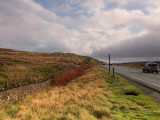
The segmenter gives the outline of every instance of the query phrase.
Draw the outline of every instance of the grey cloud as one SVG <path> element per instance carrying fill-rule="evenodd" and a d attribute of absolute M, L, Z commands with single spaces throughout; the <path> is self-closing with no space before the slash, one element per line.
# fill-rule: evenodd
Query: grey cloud
<path fill-rule="evenodd" d="M 0 47 L 2 47 L 25 50 L 27 51 L 46 52 L 73 52 L 77 54 L 89 55 L 93 57 L 102 59 L 107 57 L 110 52 L 113 58 L 129 58 L 134 57 L 139 59 L 149 57 L 159 57 L 160 45 L 159 24 L 159 20 L 158 13 L 149 16 L 143 15 L 142 11 L 129 11 L 122 9 L 117 9 L 108 11 L 103 10 L 103 2 L 97 6 L 97 1 L 88 0 L 88 4 L 86 6 L 90 9 L 82 9 L 88 14 L 87 10 L 92 9 L 96 13 L 93 9 L 98 10 L 97 14 L 90 16 L 69 17 L 61 17 L 37 4 L 31 0 L 25 0 L 23 1 L 17 0 L 13 5 L 11 1 L 6 0 L 0 3 L 0 21 Z M 128 26 L 133 26 L 131 25 L 136 25 L 142 29 L 141 33 L 150 31 L 151 32 L 140 37 L 135 37 L 136 35 L 132 35 L 128 29 Z M 79 0 L 80 4 L 84 3 L 86 0 L 82 1 Z M 132 39 L 124 39 L 125 37 L 129 37 Z M 96 9 L 93 6 L 93 4 L 98 7 Z"/>
<path fill-rule="evenodd" d="M 109 53 L 113 55 L 111 56 L 114 58 L 146 58 L 153 58 L 160 57 L 160 35 L 157 33 L 151 33 L 144 36 L 135 38 L 135 39 L 126 40 L 123 42 L 112 45 L 111 45 L 108 47 L 98 50 L 95 49 L 92 54 L 93 57 L 99 58 L 101 59 L 106 58 L 106 57 Z"/>
<path fill-rule="evenodd" d="M 61 47 L 61 51 L 65 50 L 60 38 L 61 38 L 60 32 L 63 31 L 63 25 L 60 24 L 56 22 L 56 18 L 55 14 L 44 9 L 39 5 L 35 3 L 32 1 L 25 1 L 15 0 L 13 4 L 12 2 L 6 0 L 6 1 L 1 2 L 0 7 L 0 19 L 1 17 L 0 21 L 0 47 L 5 48 L 17 49 L 29 51 L 40 51 L 42 52 L 43 50 L 47 52 L 52 51 L 52 52 L 56 51 L 60 51 Z M 52 18 L 52 22 L 54 22 L 55 23 L 50 23 L 45 19 L 49 19 L 47 18 Z"/>
<path fill-rule="evenodd" d="M 69 52 L 70 52 L 66 47 L 61 44 L 50 44 L 52 45 L 48 45 L 43 47 L 38 47 L 34 49 L 34 51 L 39 52 L 51 53 L 56 52 L 64 52 L 64 51 L 68 53 Z"/>

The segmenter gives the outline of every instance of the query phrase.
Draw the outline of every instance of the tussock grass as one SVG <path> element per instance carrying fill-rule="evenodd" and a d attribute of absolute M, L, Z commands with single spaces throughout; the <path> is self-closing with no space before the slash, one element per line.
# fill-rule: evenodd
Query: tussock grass
<path fill-rule="evenodd" d="M 150 97 L 143 95 L 139 89 L 131 84 L 125 79 L 117 75 L 115 79 L 114 79 L 109 75 L 107 70 L 97 65 L 96 61 L 91 60 L 93 66 L 87 70 L 84 75 L 80 77 L 69 82 L 66 86 L 62 86 L 51 88 L 49 90 L 28 96 L 21 101 L 8 105 L 1 107 L 0 112 L 0 119 L 9 120 L 158 120 L 160 117 L 160 106 L 153 101 Z M 126 93 L 136 93 L 136 95 L 126 95 Z"/>
<path fill-rule="evenodd" d="M 124 93 L 124 95 L 132 95 L 136 96 L 141 94 L 143 92 L 141 90 L 136 88 L 136 87 L 132 85 L 127 85 L 129 86 L 125 86 L 123 89 Z"/>
<path fill-rule="evenodd" d="M 107 91 L 106 84 L 105 78 L 101 78 L 102 74 L 98 67 L 95 66 L 87 70 L 85 74 L 77 79 L 73 80 L 65 86 L 62 86 L 51 88 L 47 91 L 28 96 L 22 101 L 18 103 L 10 105 L 10 109 L 12 109 L 16 107 L 20 111 L 12 112 L 12 115 L 7 113 L 6 110 L 8 108 L 3 108 L 0 113 L 3 113 L 3 119 L 10 119 L 10 120 L 14 119 L 20 120 L 25 119 L 40 120 L 38 119 L 51 120 L 76 120 L 83 119 L 81 120 L 88 119 L 94 120 L 101 119 L 110 119 L 111 114 L 110 107 L 111 106 L 109 100 L 110 93 L 111 92 Z"/>
<path fill-rule="evenodd" d="M 84 57 L 73 54 L 65 53 L 41 53 L 27 52 L 14 50 L 4 49 L 0 49 L 0 83 L 1 83 L 0 87 L 4 87 L 6 83 L 7 78 L 9 82 L 9 86 L 10 85 L 15 82 L 14 81 L 16 78 L 16 82 L 26 82 L 27 80 L 31 80 L 31 77 L 30 77 L 32 74 L 32 80 L 39 80 L 39 76 L 40 74 L 40 79 L 44 79 L 49 78 L 55 75 L 55 74 L 63 72 L 67 70 L 72 69 L 81 65 L 81 63 L 87 59 L 87 57 Z"/>
<path fill-rule="evenodd" d="M 111 100 L 112 105 L 111 110 L 114 111 L 112 115 L 112 119 L 115 120 L 159 120 L 160 118 L 160 105 L 159 105 L 151 98 L 143 94 L 141 90 L 127 81 L 126 79 L 118 75 L 117 74 L 114 80 L 111 76 L 112 75 L 109 75 L 108 71 L 104 69 L 101 70 L 105 73 L 106 73 L 108 86 L 110 91 L 112 91 L 112 102 Z"/>

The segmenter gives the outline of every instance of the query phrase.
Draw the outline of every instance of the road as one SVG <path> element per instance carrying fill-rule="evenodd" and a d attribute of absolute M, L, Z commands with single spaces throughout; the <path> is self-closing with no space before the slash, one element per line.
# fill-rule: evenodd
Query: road
<path fill-rule="evenodd" d="M 159 74 L 155 73 L 144 73 L 143 74 L 142 69 L 129 68 L 125 67 L 116 66 L 111 66 L 111 71 L 113 67 L 114 67 L 116 73 L 121 74 L 119 75 L 123 75 L 122 76 L 135 81 L 146 86 L 155 90 L 158 92 L 160 92 L 160 72 Z M 104 65 L 102 66 L 108 69 L 108 65 Z"/>

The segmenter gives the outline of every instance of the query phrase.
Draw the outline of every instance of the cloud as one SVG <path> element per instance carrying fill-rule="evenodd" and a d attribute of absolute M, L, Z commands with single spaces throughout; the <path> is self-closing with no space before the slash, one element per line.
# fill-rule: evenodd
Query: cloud
<path fill-rule="evenodd" d="M 102 10 L 105 6 L 105 3 L 104 5 L 105 1 L 103 0 L 97 0 L 99 1 L 95 0 L 88 0 L 82 4 L 82 7 L 87 8 L 89 13 L 93 13 L 101 11 L 101 8 Z"/>
<path fill-rule="evenodd" d="M 1 27 L 0 28 L 1 37 L 0 35 L 1 44 L 2 43 L 0 47 L 7 47 L 17 49 L 29 50 L 33 50 L 33 52 L 36 48 L 40 49 L 42 47 L 52 44 L 54 48 L 54 43 L 59 40 L 56 40 L 57 36 L 61 37 L 60 36 L 60 32 L 66 27 L 56 22 L 60 19 L 57 15 L 49 11 L 44 9 L 38 4 L 30 0 L 26 0 L 20 1 L 21 0 L 17 0 L 13 2 L 13 3 L 9 1 L 2 1 L 0 7 L 0 17 L 3 18 L 0 22 Z M 66 48 L 59 44 L 61 48 Z"/>
<path fill-rule="evenodd" d="M 143 9 L 128 9 L 127 5 L 131 2 L 143 4 L 137 0 L 121 0 L 123 1 L 115 0 L 71 0 L 62 2 L 60 7 L 58 2 L 56 7 L 49 6 L 49 8 L 43 6 L 44 2 L 38 3 L 31 0 L 16 0 L 12 1 L 6 0 L 1 2 L 0 7 L 0 28 L 0 47 L 3 47 L 30 51 L 47 52 L 72 52 L 77 54 L 86 55 L 101 59 L 105 58 L 108 53 L 112 53 L 114 58 L 135 58 L 139 57 L 139 59 L 151 57 L 156 58 L 160 57 L 158 53 L 160 44 L 159 40 L 160 22 L 160 4 L 155 1 L 151 3 L 150 0 L 147 1 L 143 0 L 144 5 Z M 113 9 L 106 8 L 108 4 L 112 4 L 110 3 L 115 3 Z M 63 10 L 58 10 L 57 7 L 63 8 Z M 144 11 L 148 11 L 147 15 Z"/>
<path fill-rule="evenodd" d="M 113 55 L 111 56 L 114 58 L 128 58 L 126 57 L 135 58 L 151 58 L 160 57 L 159 55 L 160 47 L 160 43 L 159 39 L 160 35 L 154 33 L 150 33 L 143 36 L 130 39 L 121 43 L 122 44 L 117 44 L 109 46 L 107 47 L 109 48 L 104 48 L 99 50 L 95 50 L 93 53 L 93 55 L 94 57 L 103 58 L 103 56 L 107 56 L 109 53 Z M 154 35 L 154 39 L 153 37 Z"/>

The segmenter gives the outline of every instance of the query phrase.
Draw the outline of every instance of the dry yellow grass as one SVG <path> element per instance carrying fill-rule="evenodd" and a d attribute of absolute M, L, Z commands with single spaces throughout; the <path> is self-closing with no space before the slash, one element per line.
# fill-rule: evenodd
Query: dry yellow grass
<path fill-rule="evenodd" d="M 15 74 L 16 76 L 16 81 L 19 82 L 20 80 L 20 75 L 22 79 L 21 81 L 24 82 L 28 79 L 30 80 L 30 78 L 25 77 L 27 76 L 31 76 L 32 73 L 32 80 L 38 80 L 38 77 L 40 74 L 41 78 L 41 79 L 48 78 L 49 78 L 60 72 L 73 68 L 80 66 L 82 62 L 86 60 L 88 58 L 69 53 L 40 53 L 28 52 L 13 50 L 4 49 L 0 49 L 0 83 L 6 84 L 6 81 L 7 79 L 11 81 L 10 83 L 14 82 Z M 0 85 L 0 87 L 4 87 L 6 85 Z"/>
<path fill-rule="evenodd" d="M 83 120 L 87 120 L 106 119 L 104 120 L 110 119 L 111 112 L 110 109 L 110 104 L 108 96 L 110 96 L 110 94 L 106 89 L 106 81 L 101 77 L 102 75 L 101 71 L 99 71 L 97 67 L 93 67 L 85 73 L 85 75 L 74 80 L 65 86 L 51 88 L 47 91 L 42 92 L 35 95 L 31 95 L 27 97 L 21 102 L 18 104 L 13 105 L 8 109 L 14 109 L 15 107 L 19 109 L 16 113 L 12 114 L 11 115 L 5 112 L 7 110 L 4 110 L 0 111 L 5 115 L 3 115 L 4 119 L 15 120 L 23 120 L 21 119 L 28 120 L 37 120 L 41 119 L 46 120 L 52 120 L 59 119 L 74 120 L 78 119 Z"/>
<path fill-rule="evenodd" d="M 94 64 L 93 65 L 93 60 L 91 60 L 92 68 L 88 69 L 84 75 L 72 81 L 65 86 L 54 87 L 42 92 L 28 96 L 21 101 L 14 104 L 7 105 L 3 107 L 1 107 L 0 112 L 0 120 L 98 120 L 138 120 L 142 119 L 143 120 L 158 120 L 160 117 L 160 109 L 159 105 L 154 102 L 151 98 L 140 93 L 137 94 L 137 96 L 124 94 L 128 91 L 132 91 L 135 93 L 140 90 L 133 85 L 132 85 L 125 79 L 117 75 L 114 80 L 109 74 L 107 70 Z"/>

